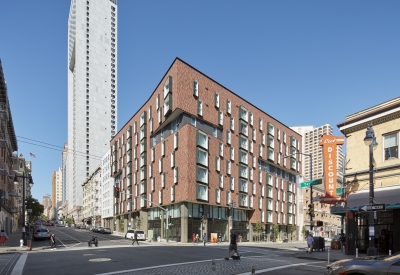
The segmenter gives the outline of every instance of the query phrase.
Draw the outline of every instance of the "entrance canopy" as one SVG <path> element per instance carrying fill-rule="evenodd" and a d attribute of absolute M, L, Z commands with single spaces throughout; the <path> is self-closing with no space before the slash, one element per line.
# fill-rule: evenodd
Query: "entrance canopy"
<path fill-rule="evenodd" d="M 392 186 L 388 187 L 375 188 L 374 191 L 375 204 L 386 204 L 386 209 L 400 208 L 400 186 Z M 351 193 L 348 197 L 347 204 L 348 209 L 353 208 L 358 208 L 359 206 L 368 205 L 369 203 L 369 189 L 365 190 L 357 191 L 355 193 Z"/>

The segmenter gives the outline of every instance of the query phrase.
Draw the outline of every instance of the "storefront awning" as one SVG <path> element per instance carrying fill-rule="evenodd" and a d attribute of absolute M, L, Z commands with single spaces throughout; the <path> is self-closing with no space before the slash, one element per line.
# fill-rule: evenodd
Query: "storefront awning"
<path fill-rule="evenodd" d="M 375 204 L 386 204 L 386 208 L 400 208 L 400 186 L 396 186 L 392 187 L 375 188 L 374 191 Z M 347 202 L 347 208 L 357 208 L 361 206 L 369 204 L 369 188 L 368 190 L 364 190 L 349 194 Z"/>

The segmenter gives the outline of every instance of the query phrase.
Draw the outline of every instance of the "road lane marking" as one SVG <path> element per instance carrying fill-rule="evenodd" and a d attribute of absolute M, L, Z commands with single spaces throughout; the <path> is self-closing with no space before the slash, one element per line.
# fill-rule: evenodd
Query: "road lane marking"
<path fill-rule="evenodd" d="M 22 254 L 19 259 L 18 261 L 14 267 L 13 271 L 12 271 L 11 275 L 22 275 L 23 270 L 28 254 Z"/>
<path fill-rule="evenodd" d="M 95 274 L 98 275 L 106 275 L 119 274 L 128 272 L 132 272 L 146 270 L 160 268 L 165 267 L 169 267 L 176 266 L 193 264 L 206 262 L 210 262 L 212 260 L 203 260 L 201 261 L 197 261 L 180 263 L 172 264 L 160 265 L 156 266 L 146 267 L 134 269 L 118 271 L 111 272 L 105 273 Z M 225 259 L 223 259 L 215 259 L 215 261 L 221 261 Z"/>
<path fill-rule="evenodd" d="M 270 268 L 265 269 L 261 270 L 256 270 L 256 273 L 260 273 L 272 271 L 282 269 L 288 268 L 296 266 L 308 266 L 308 264 L 317 263 L 321 263 L 319 262 L 312 262 L 308 263 L 304 263 L 294 264 L 289 265 L 281 266 Z M 239 275 L 250 275 L 253 273 L 249 272 L 244 272 L 246 273 L 236 274 Z"/>

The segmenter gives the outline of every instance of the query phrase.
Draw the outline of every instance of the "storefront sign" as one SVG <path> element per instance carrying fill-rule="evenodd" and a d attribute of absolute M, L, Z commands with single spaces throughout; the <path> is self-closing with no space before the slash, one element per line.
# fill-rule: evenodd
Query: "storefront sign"
<path fill-rule="evenodd" d="M 324 178 L 326 194 L 325 195 L 326 198 L 338 198 L 336 187 L 337 189 L 337 154 L 336 150 L 338 145 L 344 144 L 344 137 L 334 136 L 328 135 L 324 135 L 320 137 L 320 146 L 323 146 L 324 173 Z"/>

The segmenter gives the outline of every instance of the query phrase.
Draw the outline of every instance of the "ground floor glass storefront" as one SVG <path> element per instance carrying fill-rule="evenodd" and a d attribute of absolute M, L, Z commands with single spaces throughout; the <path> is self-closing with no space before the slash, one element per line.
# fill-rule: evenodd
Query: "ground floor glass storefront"
<path fill-rule="evenodd" d="M 393 252 L 393 236 L 394 230 L 393 215 L 393 211 L 376 211 L 377 218 L 375 220 L 374 230 L 375 236 L 375 246 L 380 254 L 388 254 L 389 250 Z M 357 231 L 357 235 L 356 244 L 360 253 L 365 253 L 369 245 L 369 211 L 364 213 L 359 213 L 356 216 Z"/>

